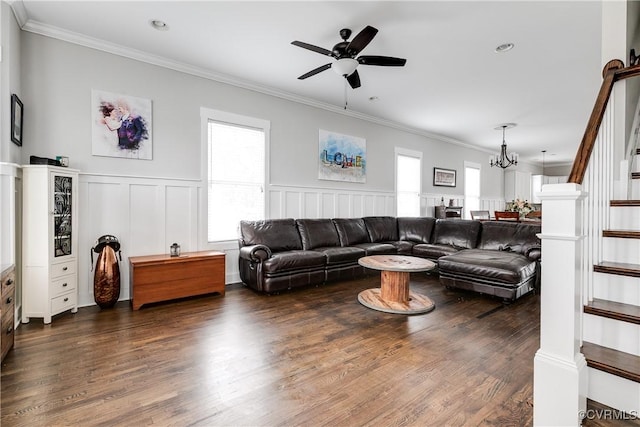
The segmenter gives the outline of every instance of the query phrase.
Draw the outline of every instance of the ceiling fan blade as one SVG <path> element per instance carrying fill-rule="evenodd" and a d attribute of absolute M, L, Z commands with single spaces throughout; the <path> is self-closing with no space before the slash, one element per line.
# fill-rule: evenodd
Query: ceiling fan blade
<path fill-rule="evenodd" d="M 297 78 L 301 80 L 302 80 L 317 74 L 330 68 L 331 68 L 332 63 L 328 63 L 310 71 Z"/>
<path fill-rule="evenodd" d="M 378 32 L 376 28 L 370 26 L 366 26 L 361 32 L 356 35 L 346 48 L 346 52 L 353 56 L 357 55 L 361 51 L 368 45 Z"/>
<path fill-rule="evenodd" d="M 359 75 L 357 70 L 355 70 L 352 74 L 346 77 L 347 80 L 352 88 L 355 89 L 361 86 Z"/>
<path fill-rule="evenodd" d="M 404 66 L 406 63 L 406 59 L 402 58 L 391 57 L 385 56 L 361 56 L 356 59 L 361 64 L 365 65 L 386 66 Z"/>
<path fill-rule="evenodd" d="M 317 46 L 302 42 L 298 41 L 294 41 L 290 44 L 306 49 L 328 56 L 332 56 L 332 52 L 331 51 Z"/>

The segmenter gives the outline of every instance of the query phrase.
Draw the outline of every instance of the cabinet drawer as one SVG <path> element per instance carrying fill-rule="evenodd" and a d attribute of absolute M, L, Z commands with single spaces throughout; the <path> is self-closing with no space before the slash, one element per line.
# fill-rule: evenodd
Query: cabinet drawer
<path fill-rule="evenodd" d="M 14 340 L 14 325 L 13 321 L 14 319 L 13 313 L 8 313 L 6 314 L 3 312 L 1 324 L 0 338 L 1 346 L 1 357 L 3 358 L 8 353 L 9 349 L 13 346 Z M 11 309 L 13 310 L 13 305 Z"/>
<path fill-rule="evenodd" d="M 9 294 L 13 294 L 15 287 L 15 270 L 12 268 L 9 272 L 2 277 L 2 280 L 0 292 L 2 295 Z"/>
<path fill-rule="evenodd" d="M 51 299 L 51 314 L 54 315 L 72 308 L 76 306 L 76 299 L 77 297 L 75 292 L 70 292 L 72 293 L 65 294 Z"/>
<path fill-rule="evenodd" d="M 14 303 L 14 294 L 13 292 L 9 293 L 4 293 L 4 291 L 2 295 L 2 299 L 0 302 L 0 307 L 3 318 L 7 312 L 8 314 L 12 309 L 13 311 Z"/>
<path fill-rule="evenodd" d="M 70 261 L 62 263 L 56 264 L 51 265 L 51 277 L 56 278 L 65 275 L 76 273 L 76 264 L 75 259 L 74 261 Z"/>
<path fill-rule="evenodd" d="M 50 287 L 51 295 L 54 296 L 60 295 L 76 289 L 77 279 L 77 274 L 66 276 L 59 279 L 52 280 Z"/>

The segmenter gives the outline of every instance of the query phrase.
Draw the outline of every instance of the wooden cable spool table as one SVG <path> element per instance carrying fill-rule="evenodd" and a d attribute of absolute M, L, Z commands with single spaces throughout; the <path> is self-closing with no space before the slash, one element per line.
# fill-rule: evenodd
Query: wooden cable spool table
<path fill-rule="evenodd" d="M 358 294 L 358 300 L 362 305 L 375 310 L 397 314 L 417 314 L 429 312 L 435 308 L 435 303 L 425 295 L 410 291 L 409 286 L 410 272 L 424 272 L 435 268 L 435 263 L 422 258 L 400 255 L 374 255 L 360 258 L 358 262 L 361 266 L 381 271 L 381 287 L 364 290 Z"/>

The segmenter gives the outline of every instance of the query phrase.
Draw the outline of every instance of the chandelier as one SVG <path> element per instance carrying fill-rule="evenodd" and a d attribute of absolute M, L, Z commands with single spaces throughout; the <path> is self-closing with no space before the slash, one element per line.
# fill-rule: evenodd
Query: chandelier
<path fill-rule="evenodd" d="M 518 161 L 518 153 L 507 153 L 507 148 L 505 140 L 505 130 L 508 128 L 512 128 L 517 125 L 514 123 L 506 123 L 494 128 L 497 130 L 502 129 L 503 134 L 503 138 L 500 153 L 492 156 L 490 156 L 490 163 L 491 167 L 497 166 L 504 169 L 508 167 L 513 165 L 517 165 Z"/>

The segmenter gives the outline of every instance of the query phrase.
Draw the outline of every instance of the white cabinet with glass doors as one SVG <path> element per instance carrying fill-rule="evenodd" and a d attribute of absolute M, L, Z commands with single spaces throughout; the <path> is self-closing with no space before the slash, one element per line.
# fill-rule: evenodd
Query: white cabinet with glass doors
<path fill-rule="evenodd" d="M 41 165 L 24 165 L 23 170 L 23 190 L 22 285 L 23 289 L 22 322 L 27 324 L 31 317 L 43 318 L 45 324 L 51 323 L 52 316 L 66 311 L 77 312 L 78 302 L 78 259 L 77 255 L 78 209 L 77 205 L 78 183 L 78 171 L 61 167 Z"/>

